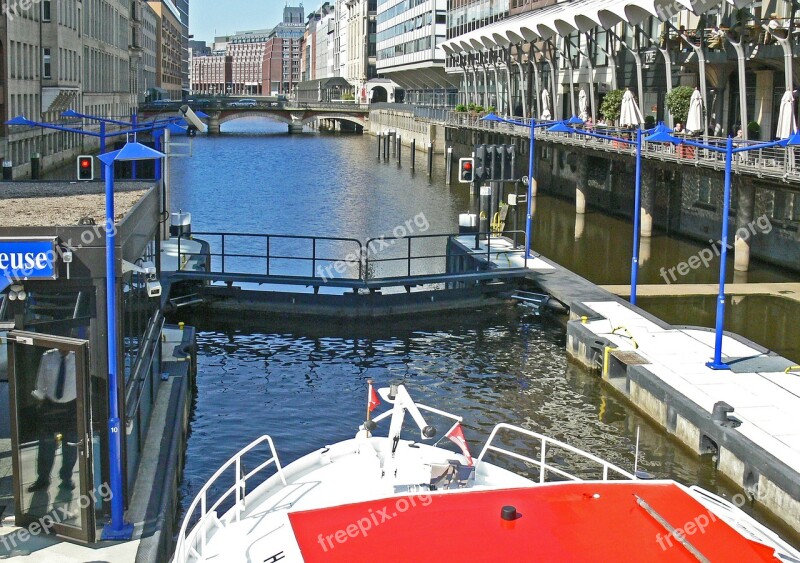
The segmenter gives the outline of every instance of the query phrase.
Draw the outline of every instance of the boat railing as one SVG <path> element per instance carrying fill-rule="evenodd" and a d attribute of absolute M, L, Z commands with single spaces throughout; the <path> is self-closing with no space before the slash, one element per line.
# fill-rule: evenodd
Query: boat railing
<path fill-rule="evenodd" d="M 204 485 L 186 512 L 179 534 L 173 562 L 186 562 L 190 556 L 201 560 L 207 544 L 209 523 L 221 528 L 222 526 L 217 514 L 217 509 L 234 494 L 235 500 L 232 509 L 236 522 L 240 521 L 241 514 L 246 507 L 245 502 L 248 481 L 274 463 L 282 483 L 286 486 L 286 479 L 271 437 L 265 434 L 248 445 L 227 461 Z M 265 442 L 269 445 L 271 457 L 247 473 L 243 473 L 243 457 Z M 230 467 L 235 467 L 235 476 L 233 485 L 228 488 L 209 506 L 209 493 L 217 484 L 220 479 Z M 199 519 L 189 534 L 189 527 L 193 515 L 199 506 L 200 512 Z M 200 550 L 196 549 L 198 542 Z"/>
<path fill-rule="evenodd" d="M 582 481 L 583 479 L 563 469 L 547 463 L 548 450 L 558 449 L 572 453 L 595 464 L 602 472 L 602 481 L 608 481 L 613 474 L 623 479 L 634 480 L 635 476 L 629 472 L 601 458 L 560 441 L 538 433 L 505 423 L 501 423 L 495 426 L 477 460 L 476 465 L 480 463 L 489 452 L 510 457 L 526 463 L 531 464 L 539 469 L 539 483 L 545 483 L 550 473 L 571 481 Z M 502 431 L 507 431 L 523 435 L 539 441 L 538 459 L 531 457 L 493 445 L 497 434 Z"/>

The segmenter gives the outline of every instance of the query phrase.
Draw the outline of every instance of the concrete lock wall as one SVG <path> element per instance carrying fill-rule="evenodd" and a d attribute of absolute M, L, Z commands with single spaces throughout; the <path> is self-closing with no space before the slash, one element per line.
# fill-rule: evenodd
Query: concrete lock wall
<path fill-rule="evenodd" d="M 371 110 L 370 115 L 368 132 L 372 135 L 383 134 L 388 131 L 393 131 L 401 137 L 402 146 L 410 146 L 412 141 L 416 141 L 416 150 L 421 151 L 427 151 L 428 144 L 432 143 L 436 154 L 444 154 L 447 144 L 445 137 L 445 126 L 417 118 L 413 113 L 394 110 Z"/>

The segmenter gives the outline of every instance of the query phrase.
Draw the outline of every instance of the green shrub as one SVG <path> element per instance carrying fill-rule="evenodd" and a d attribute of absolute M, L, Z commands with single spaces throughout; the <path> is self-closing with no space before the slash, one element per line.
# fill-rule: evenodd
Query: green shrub
<path fill-rule="evenodd" d="M 495 113 L 496 111 L 496 110 L 495 106 L 488 106 L 488 108 L 486 108 L 486 111 L 489 113 Z"/>
<path fill-rule="evenodd" d="M 609 124 L 618 120 L 620 116 L 622 100 L 624 94 L 624 90 L 614 90 L 607 93 L 604 97 L 600 107 L 600 111 Z"/>
<path fill-rule="evenodd" d="M 475 105 L 473 109 L 474 112 L 479 113 L 483 113 L 484 111 L 484 107 L 480 105 Z"/>
<path fill-rule="evenodd" d="M 469 103 L 467 106 L 467 110 L 471 112 L 475 110 L 476 105 L 473 103 Z"/>
<path fill-rule="evenodd" d="M 651 129 L 655 127 L 655 118 L 651 115 L 646 115 L 645 118 L 644 123 L 645 129 Z"/>
<path fill-rule="evenodd" d="M 355 98 L 353 94 L 348 92 L 344 93 L 343 92 L 341 99 L 347 101 L 353 101 Z"/>
<path fill-rule="evenodd" d="M 760 135 L 760 124 L 754 121 L 750 121 L 747 126 L 748 138 L 751 139 L 758 139 Z"/>
<path fill-rule="evenodd" d="M 685 125 L 688 115 L 691 97 L 695 89 L 688 86 L 679 86 L 666 94 L 665 99 L 665 103 L 668 110 L 672 116 L 675 123 L 681 123 Z"/>
<path fill-rule="evenodd" d="M 455 111 L 458 112 L 467 112 L 468 110 L 467 106 L 466 106 L 462 104 L 459 104 L 455 106 Z"/>

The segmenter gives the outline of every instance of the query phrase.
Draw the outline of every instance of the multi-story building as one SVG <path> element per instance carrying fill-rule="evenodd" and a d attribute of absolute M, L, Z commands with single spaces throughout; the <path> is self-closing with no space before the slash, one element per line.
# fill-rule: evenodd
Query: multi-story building
<path fill-rule="evenodd" d="M 233 84 L 233 57 L 224 51 L 214 51 L 207 54 L 196 55 L 193 53 L 191 59 L 191 94 L 196 95 L 224 95 Z"/>
<path fill-rule="evenodd" d="M 321 18 L 321 11 L 313 11 L 308 14 L 306 26 L 301 45 L 301 81 L 316 80 L 316 49 L 317 45 L 316 36 Z"/>
<path fill-rule="evenodd" d="M 315 63 L 316 68 L 315 75 L 317 79 L 327 78 L 336 76 L 334 68 L 335 35 L 336 31 L 335 11 L 334 7 L 329 2 L 325 2 L 319 10 L 321 16 L 314 39 L 315 43 L 315 52 L 316 56 Z"/>
<path fill-rule="evenodd" d="M 346 68 L 348 57 L 347 47 L 348 43 L 348 26 L 346 18 L 348 0 L 335 0 L 334 10 L 335 8 L 334 18 L 335 26 L 333 46 L 333 68 L 334 76 L 339 76 L 344 77 L 346 74 Z"/>
<path fill-rule="evenodd" d="M 183 39 L 180 20 L 180 13 L 171 0 L 149 1 L 148 3 L 158 17 L 158 25 L 157 38 L 158 51 L 156 59 L 156 86 L 164 90 L 169 98 L 175 100 L 181 100 L 183 96 L 183 83 L 182 60 Z"/>
<path fill-rule="evenodd" d="M 190 90 L 189 71 L 190 62 L 189 43 L 191 37 L 189 33 L 189 0 L 174 0 L 174 3 L 179 13 L 181 36 L 181 65 L 182 87 L 184 98 Z"/>
<path fill-rule="evenodd" d="M 447 37 L 448 0 L 378 0 L 377 11 L 377 71 L 404 88 L 407 102 L 425 105 L 441 106 L 454 104 L 457 98 L 458 80 L 448 75 L 445 69 L 446 54 L 440 45 Z M 464 19 L 468 16 L 463 0 L 451 0 L 451 18 Z M 482 12 L 489 12 L 497 6 L 507 6 L 509 2 L 474 2 L 476 14 L 468 14 L 473 17 Z"/>
<path fill-rule="evenodd" d="M 264 63 L 264 72 L 263 93 L 268 94 L 289 94 L 294 90 L 294 86 L 301 81 L 301 55 L 300 51 L 305 31 L 305 23 L 304 10 L 302 6 L 295 7 L 285 6 L 283 13 L 283 21 L 275 27 L 270 35 L 270 41 Z"/>
<path fill-rule="evenodd" d="M 131 35 L 129 47 L 130 63 L 130 90 L 134 95 L 137 102 L 141 103 L 146 100 L 148 92 L 156 86 L 156 59 L 158 51 L 157 39 L 158 17 L 155 12 L 145 0 L 131 0 Z"/>
<path fill-rule="evenodd" d="M 366 102 L 366 90 L 363 85 L 370 79 L 376 77 L 376 16 L 377 0 L 347 0 L 343 6 L 343 10 L 340 14 L 346 22 L 346 49 L 347 57 L 343 77 L 354 86 L 358 98 L 364 98 L 359 101 Z"/>
<path fill-rule="evenodd" d="M 232 95 L 255 95 L 261 93 L 264 80 L 263 72 L 265 56 L 272 31 L 271 29 L 258 30 L 237 32 L 225 42 L 226 46 L 225 51 L 232 61 L 232 77 L 230 86 L 225 93 Z"/>

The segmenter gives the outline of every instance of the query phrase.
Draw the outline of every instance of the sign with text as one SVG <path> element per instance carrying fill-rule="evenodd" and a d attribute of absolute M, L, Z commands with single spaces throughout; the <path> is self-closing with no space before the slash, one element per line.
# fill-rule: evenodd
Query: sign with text
<path fill-rule="evenodd" d="M 58 276 L 56 265 L 57 259 L 56 238 L 9 239 L 0 237 L 0 277 L 10 281 L 15 281 L 39 279 L 55 280 Z"/>

